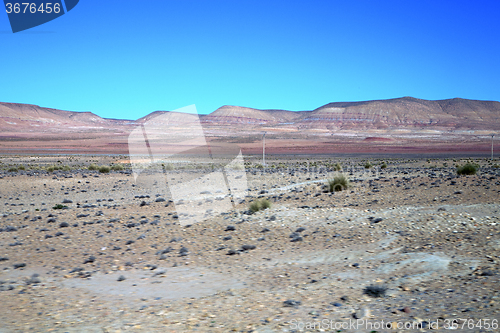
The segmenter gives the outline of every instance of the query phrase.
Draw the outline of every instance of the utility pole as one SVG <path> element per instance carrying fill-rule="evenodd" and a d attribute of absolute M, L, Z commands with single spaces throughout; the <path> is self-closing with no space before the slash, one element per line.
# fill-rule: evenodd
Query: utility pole
<path fill-rule="evenodd" d="M 265 165 L 265 138 L 266 132 L 264 132 L 263 137 L 263 165 L 265 168 L 266 163 Z"/>
<path fill-rule="evenodd" d="M 492 138 L 491 153 L 491 161 L 493 161 L 493 155 L 494 157 L 493 152 L 494 147 L 493 149 L 494 139 L 494 134 L 492 134 Z"/>

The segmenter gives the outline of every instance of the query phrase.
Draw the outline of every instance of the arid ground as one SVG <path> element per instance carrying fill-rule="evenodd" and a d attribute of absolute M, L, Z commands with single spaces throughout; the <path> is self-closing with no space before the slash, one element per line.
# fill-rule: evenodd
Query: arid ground
<path fill-rule="evenodd" d="M 0 332 L 370 332 L 445 331 L 451 327 L 460 332 L 483 332 L 498 331 L 500 316 L 500 173 L 499 159 L 454 157 L 450 154 L 440 158 L 382 155 L 365 157 L 284 155 L 268 155 L 265 168 L 259 156 L 245 156 L 245 170 L 249 193 L 230 210 L 219 214 L 208 213 L 203 221 L 187 225 L 181 223 L 176 207 L 203 204 L 194 198 L 185 198 L 183 202 L 173 202 L 166 184 L 159 182 L 155 172 L 142 175 L 145 181 L 136 183 L 126 155 L 5 155 L 0 160 Z M 198 166 L 180 163 L 166 174 L 173 179 L 177 173 L 191 174 L 193 178 L 205 172 L 217 172 L 220 165 Z M 341 173 L 351 181 L 342 191 L 329 192 L 328 181 Z M 206 203 L 224 199 L 224 195 L 207 191 L 202 182 L 192 190 L 204 195 Z M 468 162 L 479 164 L 477 174 L 457 176 L 456 167 Z M 249 208 L 254 201 L 268 199 L 272 206 L 254 213 Z M 88 169 L 91 164 L 117 166 L 108 173 Z M 411 330 L 400 325 L 413 325 Z"/>

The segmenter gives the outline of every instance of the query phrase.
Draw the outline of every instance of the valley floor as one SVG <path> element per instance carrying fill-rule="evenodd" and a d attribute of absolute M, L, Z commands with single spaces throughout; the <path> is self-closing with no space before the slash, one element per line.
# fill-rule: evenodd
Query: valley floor
<path fill-rule="evenodd" d="M 270 156 L 265 169 L 256 156 L 245 159 L 248 194 L 231 209 L 220 214 L 209 214 L 197 223 L 185 225 L 179 215 L 180 205 L 204 206 L 203 199 L 216 204 L 225 197 L 206 190 L 204 199 L 185 197 L 182 203 L 176 202 L 154 172 L 145 176 L 142 183 L 136 182 L 130 169 L 101 173 L 87 169 L 88 163 L 119 164 L 122 156 L 9 156 L 1 158 L 4 168 L 0 173 L 0 332 L 336 332 L 439 331 L 455 327 L 460 332 L 498 332 L 500 312 L 500 169 L 486 159 L 475 160 L 480 166 L 477 175 L 457 176 L 454 164 L 464 164 L 466 160 L 399 158 L 376 159 L 346 158 L 303 158 L 291 156 Z M 351 180 L 351 186 L 342 191 L 330 193 L 325 184 L 341 172 Z M 248 209 L 251 202 L 267 198 L 272 204 L 270 208 L 253 213 Z M 71 166 L 68 171 L 45 172 L 46 166 L 59 163 Z M 333 170 L 337 161 L 342 165 L 342 172 Z M 201 182 L 194 190 L 202 194 L 204 188 Z"/>

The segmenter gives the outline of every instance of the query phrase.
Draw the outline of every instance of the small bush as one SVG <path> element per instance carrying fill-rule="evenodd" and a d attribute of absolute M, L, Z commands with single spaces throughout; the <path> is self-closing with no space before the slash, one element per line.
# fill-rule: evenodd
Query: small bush
<path fill-rule="evenodd" d="M 163 165 L 165 170 L 171 171 L 174 170 L 174 165 L 170 163 L 165 164 L 167 165 Z"/>
<path fill-rule="evenodd" d="M 254 213 L 260 210 L 261 206 L 260 205 L 260 201 L 256 200 L 257 201 L 252 202 L 249 207 L 250 210 Z"/>
<path fill-rule="evenodd" d="M 100 166 L 98 169 L 100 173 L 109 173 L 111 169 L 109 166 Z"/>
<path fill-rule="evenodd" d="M 366 162 L 364 166 L 366 170 L 367 169 L 368 169 L 372 167 L 372 164 L 370 162 Z"/>
<path fill-rule="evenodd" d="M 341 171 L 342 169 L 342 167 L 340 163 L 336 163 L 334 166 L 334 170 L 337 171 Z"/>
<path fill-rule="evenodd" d="M 387 164 L 385 162 L 381 165 L 381 169 L 383 169 L 387 168 Z"/>
<path fill-rule="evenodd" d="M 467 163 L 465 165 L 457 167 L 457 174 L 460 175 L 472 175 L 476 174 L 478 167 L 478 165 L 477 164 Z"/>
<path fill-rule="evenodd" d="M 18 172 L 18 169 L 16 167 L 12 167 L 8 169 L 8 172 Z"/>
<path fill-rule="evenodd" d="M 19 167 L 18 165 L 18 170 L 24 170 L 22 171 L 26 170 L 25 166 L 24 165 L 20 165 Z"/>
<path fill-rule="evenodd" d="M 116 171 L 120 171 L 124 170 L 124 167 L 120 164 L 115 164 L 111 166 L 111 170 Z"/>
<path fill-rule="evenodd" d="M 265 199 L 260 200 L 256 200 L 250 204 L 249 208 L 253 213 L 257 212 L 261 210 L 264 210 L 271 207 L 271 202 L 267 199 L 263 198 Z"/>
<path fill-rule="evenodd" d="M 58 204 L 53 207 L 51 208 L 56 209 L 63 209 L 68 208 L 67 206 L 60 204 Z"/>
<path fill-rule="evenodd" d="M 332 179 L 328 181 L 328 188 L 329 192 L 334 192 L 345 190 L 350 187 L 350 181 L 345 175 L 341 174 L 336 176 Z"/>
<path fill-rule="evenodd" d="M 99 167 L 95 164 L 93 163 L 88 167 L 88 171 L 89 170 L 93 171 L 98 170 Z"/>
<path fill-rule="evenodd" d="M 262 209 L 261 207 L 262 210 L 267 209 L 271 207 L 271 202 L 267 199 L 262 199 L 261 201 L 261 205 Z"/>
<path fill-rule="evenodd" d="M 52 173 L 55 169 L 55 167 L 53 166 L 48 166 L 47 168 L 46 166 L 46 171 L 50 173 Z"/>
<path fill-rule="evenodd" d="M 236 163 L 235 164 L 231 164 L 230 163 L 229 168 L 236 171 L 241 171 L 245 170 L 245 168 L 243 164 Z"/>
<path fill-rule="evenodd" d="M 61 170 L 66 171 L 70 171 L 71 169 L 71 167 L 67 165 L 66 165 L 62 167 Z"/>

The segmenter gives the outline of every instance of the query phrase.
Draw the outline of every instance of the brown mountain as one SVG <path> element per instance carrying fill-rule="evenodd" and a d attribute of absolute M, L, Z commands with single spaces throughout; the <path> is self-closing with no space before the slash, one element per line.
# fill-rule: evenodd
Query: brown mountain
<path fill-rule="evenodd" d="M 414 151 L 415 145 L 422 147 L 445 143 L 454 149 L 462 149 L 458 146 L 467 141 L 471 151 L 488 149 L 487 134 L 500 132 L 500 102 L 471 100 L 458 98 L 434 101 L 405 97 L 396 99 L 353 102 L 342 102 L 330 103 L 310 111 L 262 110 L 238 106 L 223 106 L 210 114 L 199 116 L 208 140 L 231 140 L 247 147 L 248 151 L 258 150 L 262 132 L 268 132 L 269 145 L 273 139 L 276 147 L 288 147 L 283 152 L 309 152 L 319 147 L 344 147 L 345 152 L 354 147 L 372 145 L 399 147 L 397 151 Z M 182 124 L 182 114 L 168 111 L 156 111 L 137 120 L 106 119 L 89 112 L 74 112 L 17 103 L 0 103 L 0 151 L 45 151 L 64 150 L 72 152 L 128 152 L 127 135 L 140 124 L 153 121 L 158 115 L 169 114 L 160 121 L 172 124 Z"/>
<path fill-rule="evenodd" d="M 0 131 L 3 133 L 26 133 L 30 132 L 34 133 L 67 132 L 105 131 L 112 130 L 121 130 L 125 127 L 132 125 L 134 121 L 102 118 L 90 112 L 74 112 L 42 107 L 28 104 L 10 103 L 0 103 Z"/>
<path fill-rule="evenodd" d="M 202 117 L 202 121 L 207 124 L 226 125 L 240 125 L 251 126 L 256 125 L 291 126 L 301 129 L 355 130 L 374 129 L 419 128 L 489 130 L 500 130 L 500 102 L 469 100 L 457 98 L 453 99 L 432 101 L 406 97 L 394 99 L 357 102 L 344 102 L 330 103 L 311 111 L 303 111 L 297 112 L 281 110 L 262 110 L 233 106 L 223 106 L 207 116 Z"/>
<path fill-rule="evenodd" d="M 260 110 L 251 108 L 235 106 L 229 106 L 227 105 L 220 108 L 208 115 L 202 117 L 203 123 L 228 124 L 265 124 L 269 123 L 278 124 L 283 122 L 296 121 L 300 119 L 304 116 L 304 112 L 298 112 L 282 110 Z"/>
<path fill-rule="evenodd" d="M 394 99 L 357 102 L 342 102 L 330 103 L 311 111 L 263 110 L 237 106 L 224 106 L 207 115 L 199 116 L 205 127 L 214 127 L 226 125 L 252 127 L 269 126 L 278 127 L 283 126 L 301 129 L 326 129 L 347 130 L 413 128 L 459 129 L 482 130 L 500 130 L 500 102 L 471 100 L 457 98 L 453 99 L 431 101 L 407 97 Z M 35 105 L 11 103 L 0 103 L 0 131 L 21 133 L 25 132 L 70 131 L 100 131 L 117 130 L 127 132 L 131 127 L 152 119 L 168 111 L 156 111 L 135 121 L 103 118 L 90 112 L 73 112 L 41 107 Z"/>
<path fill-rule="evenodd" d="M 329 128 L 345 129 L 388 128 L 429 128 L 482 129 L 488 129 L 495 130 L 500 129 L 500 102 L 469 100 L 457 98 L 453 99 L 432 101 L 406 97 L 396 99 L 368 101 L 364 102 L 330 103 L 315 110 L 307 117 L 301 120 L 302 124 L 311 127 L 325 126 Z"/>

